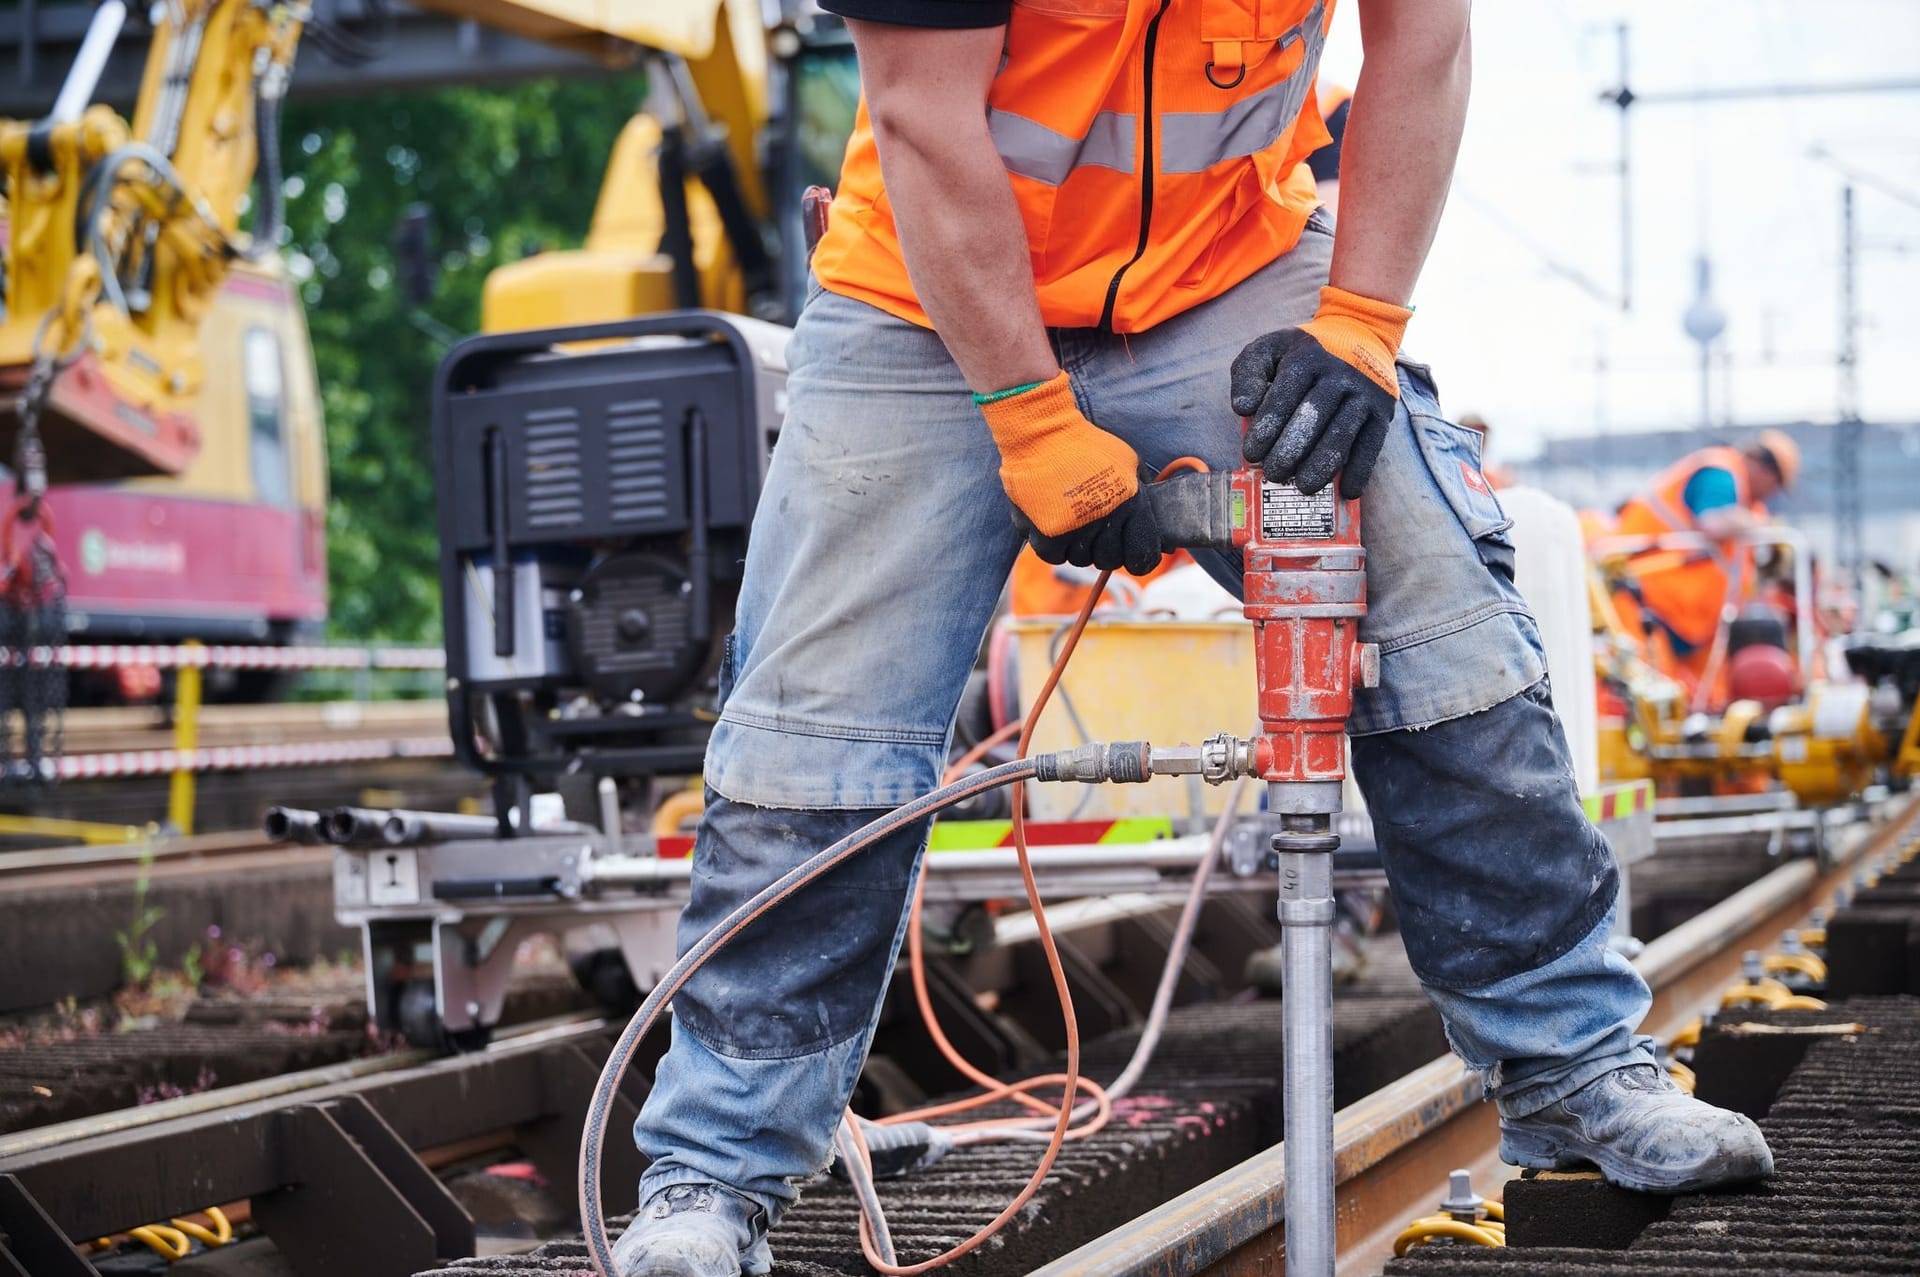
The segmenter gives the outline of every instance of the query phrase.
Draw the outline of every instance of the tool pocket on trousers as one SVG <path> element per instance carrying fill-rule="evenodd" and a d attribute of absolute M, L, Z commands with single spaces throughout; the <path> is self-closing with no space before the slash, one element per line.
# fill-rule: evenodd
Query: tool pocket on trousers
<path fill-rule="evenodd" d="M 1514 548 L 1509 533 L 1512 524 L 1481 470 L 1483 437 L 1476 431 L 1451 422 L 1437 414 L 1437 404 L 1417 392 L 1407 396 L 1411 422 L 1417 445 L 1434 481 L 1474 544 L 1484 565 L 1511 581 L 1514 576 Z"/>

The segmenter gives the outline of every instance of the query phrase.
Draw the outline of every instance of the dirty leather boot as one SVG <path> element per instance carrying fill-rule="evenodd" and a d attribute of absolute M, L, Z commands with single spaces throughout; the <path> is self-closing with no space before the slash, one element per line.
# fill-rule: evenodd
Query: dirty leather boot
<path fill-rule="evenodd" d="M 1610 1071 L 1556 1103 L 1523 1118 L 1502 1117 L 1500 1157 L 1510 1165 L 1538 1169 L 1598 1168 L 1609 1182 L 1631 1190 L 1660 1193 L 1690 1192 L 1751 1182 L 1772 1174 L 1772 1154 L 1759 1128 L 1745 1116 L 1708 1105 L 1683 1092 L 1662 1070 L 1642 1063 Z"/>
<path fill-rule="evenodd" d="M 670 1185 L 651 1196 L 615 1244 L 613 1252 L 618 1277 L 742 1277 L 761 1277 L 771 1271 L 771 1256 L 765 1236 L 765 1217 L 760 1207 L 728 1189 L 716 1185 L 691 1183 Z"/>

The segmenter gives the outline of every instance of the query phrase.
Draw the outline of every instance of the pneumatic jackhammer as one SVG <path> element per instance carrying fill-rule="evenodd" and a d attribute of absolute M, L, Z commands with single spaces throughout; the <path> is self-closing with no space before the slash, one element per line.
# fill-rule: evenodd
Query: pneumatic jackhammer
<path fill-rule="evenodd" d="M 1335 1265 L 1331 953 L 1334 905 L 1331 856 L 1340 843 L 1331 821 L 1341 810 L 1346 754 L 1345 728 L 1356 686 L 1374 686 L 1378 679 L 1378 650 L 1357 636 L 1367 605 L 1359 500 L 1339 497 L 1337 480 L 1312 495 L 1267 479 L 1256 466 L 1232 473 L 1177 475 L 1147 489 L 1167 547 L 1238 549 L 1244 558 L 1244 612 L 1254 627 L 1259 729 L 1253 740 L 1236 744 L 1252 756 L 1233 760 L 1234 770 L 1267 781 L 1267 808 L 1279 821 L 1271 844 L 1277 862 L 1283 969 L 1285 1242 L 1287 1272 L 1294 1277 L 1332 1277 Z"/>

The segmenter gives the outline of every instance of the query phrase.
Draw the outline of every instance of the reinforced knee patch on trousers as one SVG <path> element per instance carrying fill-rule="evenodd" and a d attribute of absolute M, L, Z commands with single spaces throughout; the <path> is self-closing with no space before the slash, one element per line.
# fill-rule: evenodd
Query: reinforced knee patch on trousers
<path fill-rule="evenodd" d="M 929 828 L 921 822 L 887 837 L 771 909 L 705 963 L 673 999 L 675 1019 L 717 1052 L 743 1059 L 776 1059 L 816 1053 L 866 1030 L 891 972 L 914 866 Z M 755 807 L 727 799 L 708 788 L 706 810 L 694 854 L 692 900 L 679 921 L 678 946 L 682 952 L 760 890 L 808 858 L 885 813 L 881 810 L 789 810 Z"/>
<path fill-rule="evenodd" d="M 1424 982 L 1449 990 L 1479 987 L 1543 966 L 1571 950 L 1611 908 L 1618 892 L 1618 872 L 1610 846 L 1583 814 L 1563 730 L 1552 708 L 1547 683 L 1543 681 L 1488 710 L 1429 727 L 1353 738 L 1355 774 L 1367 799 L 1412 967 Z"/>

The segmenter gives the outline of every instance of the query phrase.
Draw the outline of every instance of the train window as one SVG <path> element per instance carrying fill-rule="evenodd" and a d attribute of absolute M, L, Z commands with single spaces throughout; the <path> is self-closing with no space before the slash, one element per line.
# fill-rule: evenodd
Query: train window
<path fill-rule="evenodd" d="M 285 438 L 286 394 L 280 339 L 268 328 L 254 327 L 247 329 L 243 344 L 243 373 L 249 423 L 251 466 L 256 500 L 264 504 L 285 507 L 293 505 L 290 457 Z"/>

